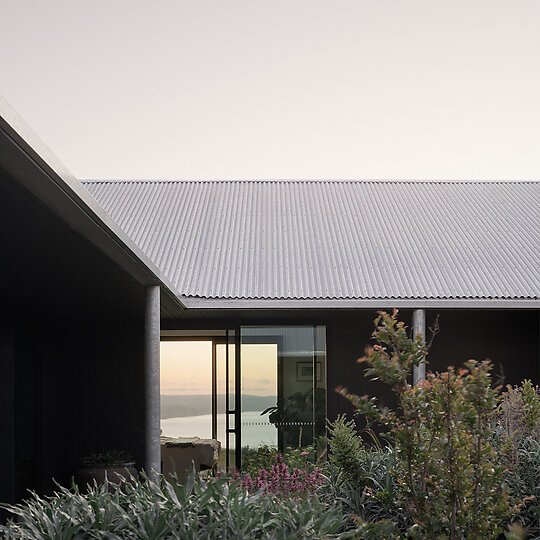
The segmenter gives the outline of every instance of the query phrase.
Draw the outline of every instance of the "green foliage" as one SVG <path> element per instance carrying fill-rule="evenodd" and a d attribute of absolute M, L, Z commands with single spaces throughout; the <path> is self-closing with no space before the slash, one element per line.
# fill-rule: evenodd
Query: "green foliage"
<path fill-rule="evenodd" d="M 272 466 L 276 463 L 276 456 L 280 453 L 275 446 L 263 445 L 255 449 L 244 448 L 242 460 L 242 473 L 256 476 L 261 469 L 270 470 Z M 316 466 L 324 464 L 324 455 L 317 456 L 314 445 L 310 445 L 305 447 L 297 448 L 288 447 L 283 454 L 283 461 L 291 470 L 295 468 L 301 469 L 307 472 L 312 472 Z"/>
<path fill-rule="evenodd" d="M 536 539 L 540 538 L 540 441 L 532 437 L 525 437 L 519 444 L 517 464 L 509 470 L 507 478 L 512 494 L 516 500 L 520 501 L 518 505 L 518 514 L 512 517 L 513 522 L 521 525 L 526 529 L 529 536 Z"/>
<path fill-rule="evenodd" d="M 427 353 L 422 336 L 410 340 L 405 325 L 397 320 L 396 315 L 380 312 L 375 321 L 376 328 L 373 334 L 376 344 L 367 348 L 365 357 L 360 360 L 368 366 L 364 373 L 372 380 L 380 380 L 391 387 L 398 403 L 396 410 L 379 406 L 374 398 L 352 395 L 343 388 L 337 390 L 354 404 L 359 414 L 364 415 L 369 422 L 381 424 L 395 447 L 397 459 L 395 473 L 399 487 L 398 494 L 401 506 L 416 524 L 409 534 L 417 538 L 447 537 L 451 539 L 466 538 L 495 538 L 501 531 L 500 524 L 509 510 L 508 496 L 505 492 L 503 468 L 497 462 L 497 456 L 492 443 L 492 418 L 499 404 L 498 390 L 491 387 L 490 362 L 478 363 L 472 360 L 466 363 L 464 368 L 457 371 L 453 368 L 442 374 L 429 373 L 423 384 L 414 387 L 409 383 L 412 367 L 418 365 Z"/>
<path fill-rule="evenodd" d="M 346 513 L 366 522 L 373 523 L 390 519 L 397 523 L 404 525 L 403 514 L 398 504 L 397 487 L 394 477 L 395 453 L 392 447 L 368 449 L 356 431 L 354 421 L 346 420 L 345 416 L 339 416 L 334 423 L 329 423 L 330 445 L 329 463 L 326 486 L 321 487 L 319 491 L 329 493 L 329 500 L 337 500 L 341 502 Z"/>
<path fill-rule="evenodd" d="M 365 450 L 362 440 L 357 434 L 355 425 L 352 420 L 347 421 L 345 415 L 340 415 L 333 423 L 329 422 L 328 426 L 330 438 L 329 440 L 330 448 L 329 462 L 341 470 L 350 482 L 360 485 L 364 476 L 363 461 Z"/>
<path fill-rule="evenodd" d="M 523 398 L 523 406 L 524 422 L 532 432 L 537 428 L 540 421 L 540 399 L 538 394 L 539 392 L 538 387 L 533 387 L 531 380 L 523 380 L 521 387 L 521 391 Z"/>
<path fill-rule="evenodd" d="M 260 469 L 270 469 L 275 462 L 276 456 L 279 453 L 276 447 L 267 445 L 262 445 L 254 450 L 248 447 L 242 449 L 242 472 L 247 474 L 256 475 Z"/>
<path fill-rule="evenodd" d="M 90 454 L 81 458 L 81 464 L 86 465 L 100 464 L 103 465 L 120 465 L 131 464 L 135 462 L 135 460 L 132 455 L 122 450 L 109 450 Z"/>
<path fill-rule="evenodd" d="M 324 462 L 324 457 L 318 456 L 316 454 L 315 445 L 309 445 L 301 448 L 287 448 L 283 455 L 284 463 L 291 469 L 298 468 L 308 472 L 312 472 L 316 466 Z"/>
<path fill-rule="evenodd" d="M 75 487 L 70 490 L 60 487 L 54 496 L 45 498 L 34 495 L 25 503 L 15 506 L 4 505 L 5 509 L 17 518 L 0 527 L 0 535 L 5 539 L 52 540 L 79 538 L 117 540 L 128 538 L 146 540 L 172 538 L 192 539 L 291 538 L 305 539 L 334 537 L 344 524 L 339 504 L 326 504 L 314 496 L 300 499 L 278 499 L 274 497 L 264 497 L 259 493 L 252 495 L 227 479 L 215 479 L 207 483 L 192 473 L 184 485 L 172 484 L 161 478 L 157 481 L 146 478 L 142 480 L 132 479 L 116 491 L 109 491 L 107 484 L 99 488 L 95 487 L 87 494 L 81 494 Z"/>
<path fill-rule="evenodd" d="M 506 466 L 511 469 L 519 465 L 519 452 L 523 441 L 528 438 L 534 438 L 540 441 L 540 392 L 538 388 L 533 386 L 530 380 L 524 380 L 520 386 L 508 386 L 506 391 L 503 395 L 497 411 L 498 438 L 497 442 L 502 456 L 506 461 Z"/>
<path fill-rule="evenodd" d="M 379 540 L 383 539 L 388 540 L 397 540 L 403 538 L 403 536 L 394 521 L 388 520 L 384 520 L 373 522 L 358 520 L 356 529 L 342 536 L 344 538 L 370 540 Z"/>
<path fill-rule="evenodd" d="M 514 501 L 517 505 L 517 514 L 510 520 L 524 527 L 530 538 L 540 538 L 540 400 L 538 387 L 534 387 L 530 380 L 524 380 L 520 386 L 508 386 L 498 410 L 498 436 L 497 441 L 502 461 L 508 469 L 506 477 L 510 491 Z"/>
<path fill-rule="evenodd" d="M 354 522 L 376 523 L 380 521 L 392 521 L 398 530 L 406 530 L 407 524 L 403 511 L 398 507 L 396 494 L 384 489 L 374 489 L 369 486 L 360 487 L 347 480 L 343 472 L 329 463 L 325 475 L 326 481 L 317 491 L 318 496 L 328 503 L 335 502 L 342 504 L 344 517 L 348 518 L 347 524 L 352 527 Z M 377 451 L 372 453 L 375 459 L 379 458 L 377 468 L 382 471 L 380 460 L 385 457 L 382 451 Z M 383 475 L 391 478 L 391 469 L 385 469 Z M 380 485 L 385 483 L 380 481 L 373 484 Z"/>

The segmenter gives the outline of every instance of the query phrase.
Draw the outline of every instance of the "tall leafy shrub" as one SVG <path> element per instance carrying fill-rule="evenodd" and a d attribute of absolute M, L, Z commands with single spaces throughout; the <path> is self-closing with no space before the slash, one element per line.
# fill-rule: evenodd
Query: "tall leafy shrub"
<path fill-rule="evenodd" d="M 328 485 L 324 490 L 343 503 L 345 510 L 364 521 L 375 522 L 383 520 L 393 520 L 397 524 L 403 525 L 403 515 L 398 504 L 395 478 L 393 469 L 395 464 L 395 452 L 391 446 L 370 448 L 365 446 L 352 420 L 348 420 L 343 416 L 339 416 L 334 423 L 329 423 L 330 444 Z"/>
<path fill-rule="evenodd" d="M 527 438 L 532 438 L 540 440 L 540 392 L 538 387 L 533 386 L 531 380 L 524 380 L 520 386 L 508 386 L 506 392 L 502 395 L 501 402 L 497 411 L 501 453 L 507 460 L 507 466 L 512 469 L 519 464 L 519 452 L 522 442 Z"/>
<path fill-rule="evenodd" d="M 329 440 L 330 450 L 329 461 L 339 469 L 342 470 L 347 480 L 357 485 L 361 484 L 364 475 L 363 458 L 365 450 L 362 440 L 358 435 L 353 421 L 348 421 L 344 415 L 339 415 L 335 422 L 329 423 L 328 428 L 330 437 Z"/>
<path fill-rule="evenodd" d="M 517 504 L 517 514 L 512 516 L 511 520 L 525 527 L 530 538 L 540 538 L 540 390 L 528 380 L 524 380 L 520 386 L 508 386 L 506 391 L 503 395 L 498 411 L 498 435 L 495 440 L 498 445 L 501 458 L 507 468 L 506 477 L 512 497 Z"/>
<path fill-rule="evenodd" d="M 427 353 L 422 335 L 412 340 L 408 335 L 406 326 L 397 320 L 397 310 L 392 315 L 381 311 L 375 320 L 374 345 L 367 348 L 365 356 L 359 360 L 367 366 L 365 373 L 370 379 L 382 381 L 390 386 L 396 398 L 397 408 L 382 407 L 373 397 L 352 395 L 344 388 L 338 389 L 369 422 L 376 423 L 386 429 L 386 435 L 395 446 L 397 455 L 396 473 L 400 486 L 399 494 L 401 505 L 415 523 L 408 533 L 417 537 L 432 538 L 441 534 L 453 540 L 465 538 L 495 538 L 501 531 L 500 525 L 509 508 L 505 488 L 503 468 L 497 462 L 497 457 L 492 442 L 492 420 L 499 403 L 498 390 L 491 387 L 490 362 L 468 361 L 462 369 L 450 368 L 442 374 L 429 373 L 422 384 L 415 386 L 410 385 L 412 368 L 420 363 Z"/>

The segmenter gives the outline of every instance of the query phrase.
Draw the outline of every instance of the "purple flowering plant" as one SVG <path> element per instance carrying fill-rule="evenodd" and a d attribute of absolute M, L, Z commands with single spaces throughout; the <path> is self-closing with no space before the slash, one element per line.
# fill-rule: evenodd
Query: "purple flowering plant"
<path fill-rule="evenodd" d="M 325 482 L 325 478 L 318 467 L 308 468 L 289 467 L 284 461 L 282 454 L 277 453 L 275 457 L 275 463 L 268 469 L 263 468 L 258 470 L 258 474 L 254 475 L 247 473 L 242 475 L 237 471 L 233 472 L 231 478 L 232 482 L 239 482 L 240 486 L 249 492 L 252 493 L 261 491 L 264 495 L 271 495 L 287 497 L 296 497 L 315 492 L 316 488 Z M 309 452 L 302 452 L 301 455 L 307 459 L 309 456 Z"/>

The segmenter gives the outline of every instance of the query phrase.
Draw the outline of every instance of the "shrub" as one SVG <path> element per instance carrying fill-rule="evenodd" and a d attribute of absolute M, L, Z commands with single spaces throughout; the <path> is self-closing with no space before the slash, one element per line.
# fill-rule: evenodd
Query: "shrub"
<path fill-rule="evenodd" d="M 347 421 L 345 415 L 340 415 L 333 423 L 329 422 L 328 426 L 330 438 L 329 440 L 330 450 L 329 461 L 343 472 L 347 480 L 357 485 L 361 485 L 364 474 L 363 462 L 362 457 L 365 452 L 364 444 L 361 439 L 357 434 L 354 422 L 351 420 Z"/>
<path fill-rule="evenodd" d="M 69 490 L 60 486 L 54 496 L 42 498 L 35 494 L 25 503 L 15 506 L 4 505 L 5 509 L 17 518 L 0 527 L 0 536 L 10 539 L 38 540 L 67 538 L 89 538 L 115 540 L 126 539 L 154 539 L 177 538 L 187 539 L 288 538 L 330 538 L 342 528 L 343 518 L 339 504 L 324 504 L 315 496 L 300 499 L 265 497 L 260 493 L 252 494 L 225 479 L 214 479 L 207 483 L 192 473 L 184 485 L 169 483 L 163 477 L 156 481 L 146 478 L 124 483 L 122 489 L 110 493 L 107 485 L 92 488 L 88 494 L 81 494 L 75 487 Z"/>
<path fill-rule="evenodd" d="M 334 423 L 329 423 L 330 445 L 329 461 L 331 466 L 329 478 L 333 497 L 344 505 L 344 509 L 364 521 L 375 522 L 392 519 L 397 523 L 404 524 L 403 513 L 399 507 L 396 484 L 393 470 L 395 465 L 395 453 L 391 445 L 384 448 L 367 448 L 358 434 L 353 420 L 346 421 L 345 416 L 339 416 Z M 338 475 L 333 474 L 332 468 L 338 471 Z"/>
<path fill-rule="evenodd" d="M 306 471 L 311 472 L 319 465 L 323 465 L 325 460 L 325 452 L 317 457 L 314 445 L 310 445 L 305 447 L 295 448 L 288 447 L 282 455 L 275 446 L 263 445 L 256 449 L 245 449 L 243 455 L 241 472 L 256 477 L 261 469 L 270 470 L 275 463 L 278 455 L 282 456 L 284 463 L 291 469 L 298 468 Z"/>
<path fill-rule="evenodd" d="M 375 522 L 369 522 L 358 520 L 356 529 L 345 535 L 343 535 L 343 538 L 371 540 L 397 540 L 403 538 L 403 536 L 401 532 L 394 522 L 390 520 L 383 520 Z"/>
<path fill-rule="evenodd" d="M 312 445 L 301 447 L 292 448 L 290 447 L 286 449 L 283 455 L 283 461 L 291 468 L 300 468 L 310 472 L 318 469 L 326 463 L 326 439 L 321 437 L 316 446 Z M 316 448 L 320 448 L 322 445 L 325 449 L 319 454 Z"/>
<path fill-rule="evenodd" d="M 270 469 L 275 462 L 275 458 L 279 452 L 276 447 L 267 445 L 262 445 L 255 449 L 247 448 L 243 449 L 242 456 L 242 472 L 246 474 L 254 475 L 258 474 L 258 471 L 262 469 Z"/>
<path fill-rule="evenodd" d="M 366 417 L 369 422 L 381 425 L 396 448 L 396 476 L 400 482 L 399 497 L 401 505 L 415 523 L 410 532 L 413 536 L 430 538 L 444 535 L 451 539 L 466 538 L 495 538 L 501 531 L 500 525 L 509 510 L 508 496 L 505 492 L 503 468 L 498 464 L 492 442 L 492 419 L 499 404 L 498 391 L 491 387 L 490 362 L 477 363 L 471 360 L 460 371 L 450 367 L 447 372 L 440 374 L 429 373 L 423 384 L 414 387 L 409 383 L 412 368 L 420 363 L 427 353 L 422 335 L 413 340 L 408 337 L 405 325 L 397 320 L 396 311 L 391 315 L 381 311 L 375 321 L 374 338 L 377 344 L 366 349 L 366 354 L 360 361 L 368 365 L 365 374 L 373 380 L 379 380 L 391 386 L 398 404 L 396 410 L 380 406 L 373 397 L 350 395 L 345 388 L 338 388 L 339 392 L 354 404 L 358 413 Z"/>
<path fill-rule="evenodd" d="M 520 386 L 508 386 L 506 391 L 503 395 L 497 411 L 497 420 L 500 452 L 507 461 L 507 465 L 510 469 L 518 465 L 518 456 L 522 440 L 532 437 L 540 440 L 540 399 L 538 387 L 534 387 L 530 380 L 524 380 Z"/>
<path fill-rule="evenodd" d="M 510 518 L 513 522 L 518 523 L 524 527 L 531 538 L 540 538 L 540 441 L 532 437 L 527 437 L 520 441 L 519 448 L 517 452 L 517 464 L 509 470 L 507 478 L 512 494 L 518 502 L 518 513 Z"/>
<path fill-rule="evenodd" d="M 319 469 L 316 467 L 311 471 L 294 467 L 290 469 L 288 465 L 284 463 L 283 458 L 281 454 L 277 454 L 275 458 L 275 463 L 268 469 L 260 469 L 254 478 L 249 473 L 242 476 L 233 475 L 232 480 L 234 481 L 238 480 L 243 488 L 251 493 L 260 492 L 266 495 L 270 494 L 282 497 L 286 497 L 290 496 L 295 497 L 314 492 L 317 487 L 322 484 L 325 480 Z M 307 452 L 304 453 L 308 456 Z"/>
<path fill-rule="evenodd" d="M 513 501 L 516 506 L 516 513 L 508 520 L 524 527 L 531 538 L 540 538 L 540 409 L 539 388 L 533 386 L 530 380 L 524 380 L 520 386 L 508 386 L 506 391 L 503 395 L 497 413 L 497 432 L 494 440 L 498 447 L 501 460 L 507 468 L 506 478 Z"/>

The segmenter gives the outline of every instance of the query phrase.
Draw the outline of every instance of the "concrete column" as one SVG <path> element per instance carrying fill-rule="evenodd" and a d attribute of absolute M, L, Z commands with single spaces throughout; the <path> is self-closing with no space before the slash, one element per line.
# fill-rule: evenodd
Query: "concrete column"
<path fill-rule="evenodd" d="M 425 309 L 416 309 L 413 313 L 413 337 L 415 338 L 420 334 L 422 335 L 425 343 L 426 328 L 425 317 Z M 413 385 L 417 385 L 421 381 L 425 380 L 425 363 L 423 362 L 416 367 L 413 367 Z"/>
<path fill-rule="evenodd" d="M 161 472 L 160 423 L 160 286 L 148 286 L 145 291 L 145 333 L 144 366 L 145 388 L 145 457 L 144 468 L 149 475 L 152 471 Z"/>

